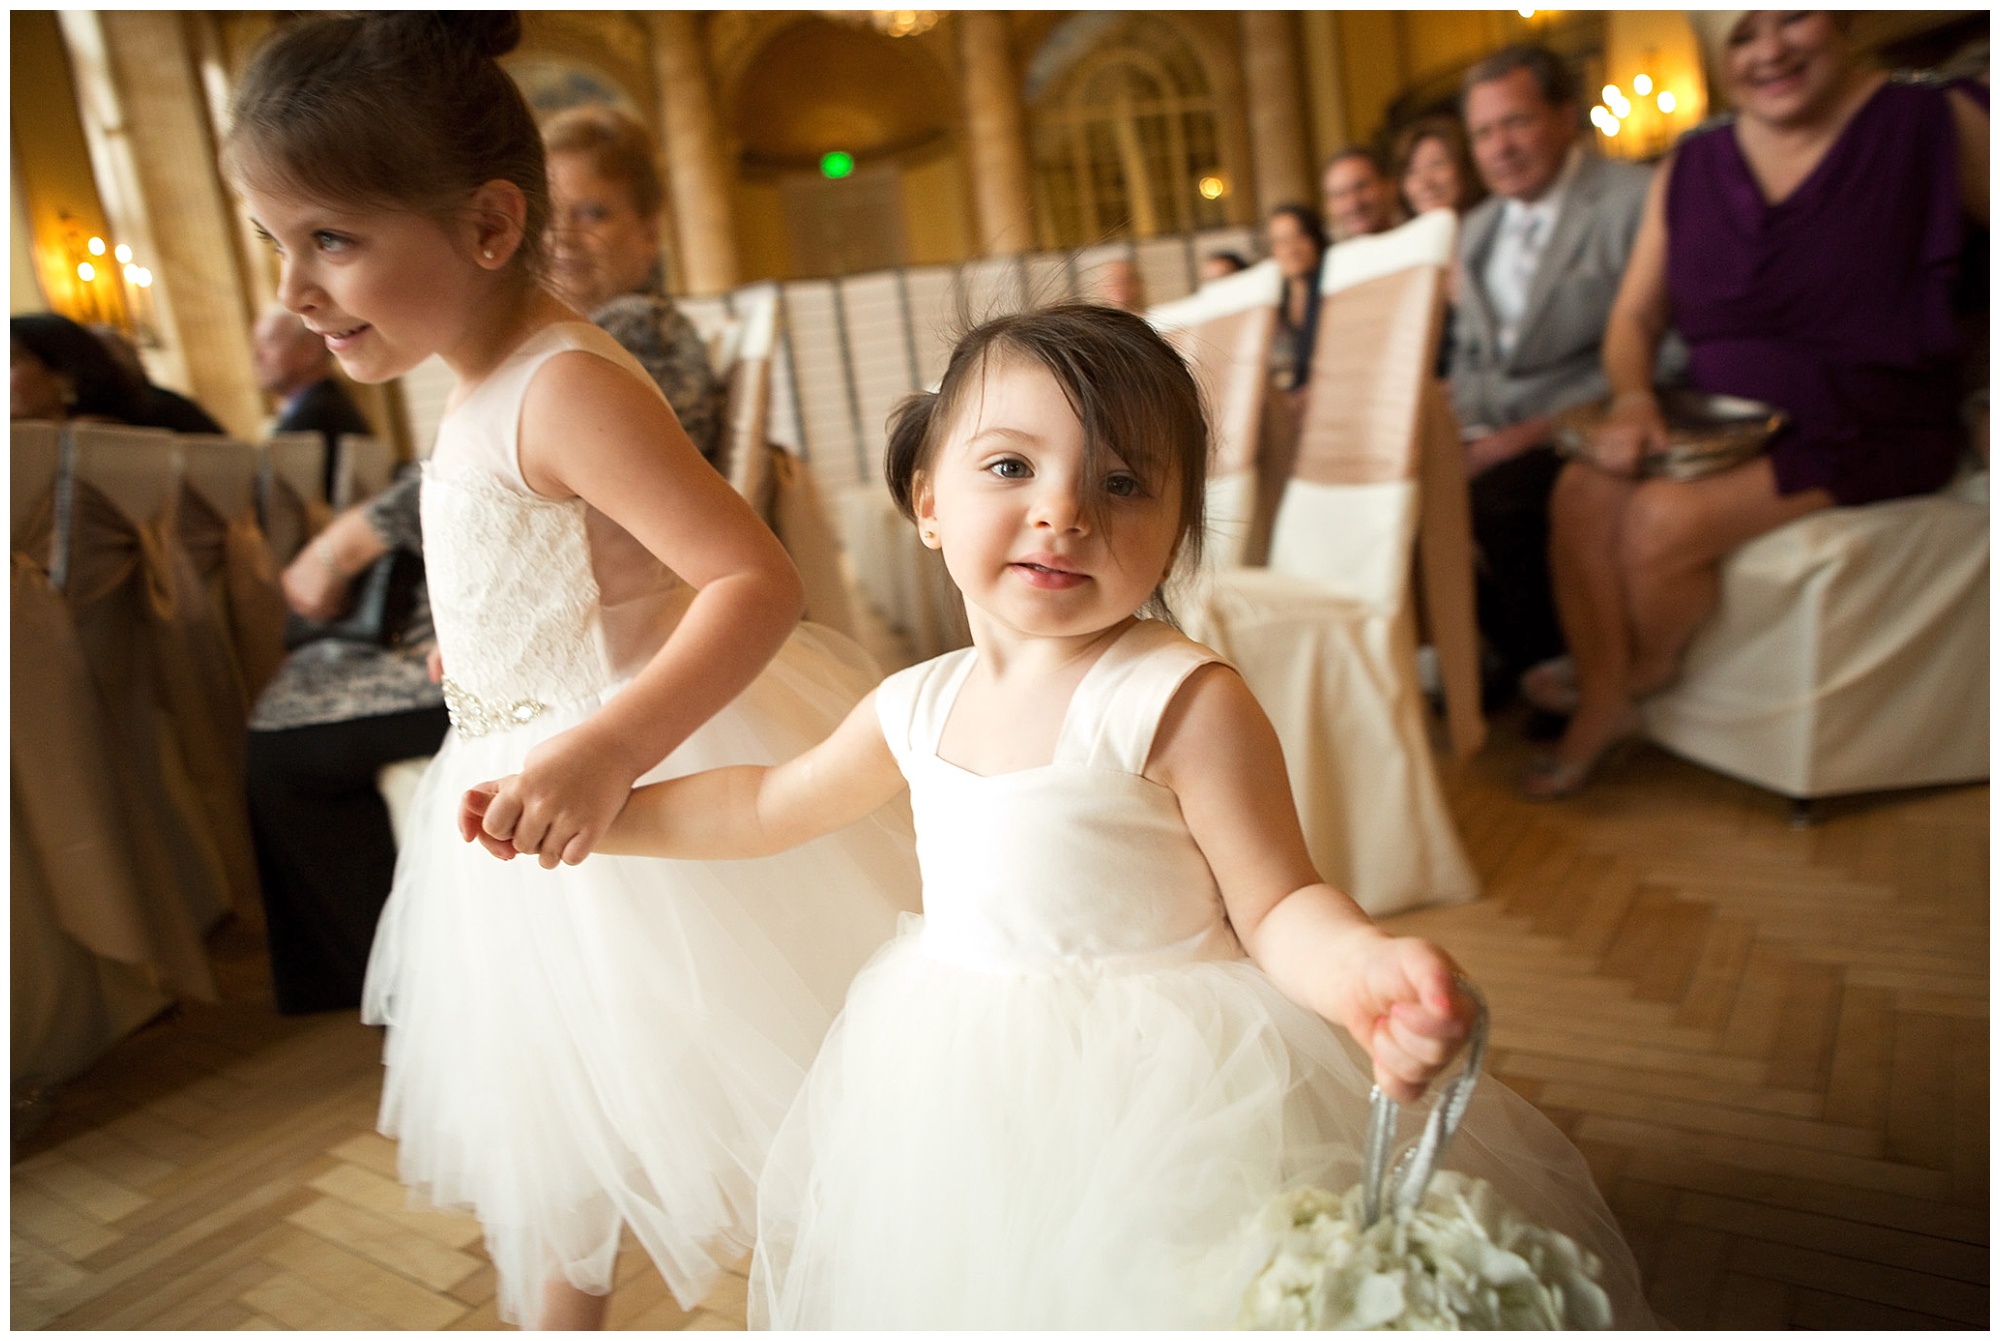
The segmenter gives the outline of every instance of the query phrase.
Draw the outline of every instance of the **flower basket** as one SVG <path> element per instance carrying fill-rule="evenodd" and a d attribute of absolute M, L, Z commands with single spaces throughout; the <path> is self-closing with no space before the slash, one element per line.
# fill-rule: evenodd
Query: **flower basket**
<path fill-rule="evenodd" d="M 1263 1265 L 1244 1293 L 1238 1327 L 1271 1330 L 1523 1330 L 1609 1328 L 1610 1300 L 1597 1282 L 1599 1262 L 1567 1236 L 1519 1217 L 1485 1181 L 1436 1169 L 1465 1112 L 1484 1052 L 1487 1019 L 1482 1001 L 1462 1073 L 1446 1084 L 1418 1142 L 1389 1170 L 1388 1149 L 1398 1109 L 1393 1100 L 1374 1090 L 1362 1181 L 1340 1196 L 1316 1187 L 1299 1188 L 1274 1200 L 1251 1227 L 1254 1254 Z"/>

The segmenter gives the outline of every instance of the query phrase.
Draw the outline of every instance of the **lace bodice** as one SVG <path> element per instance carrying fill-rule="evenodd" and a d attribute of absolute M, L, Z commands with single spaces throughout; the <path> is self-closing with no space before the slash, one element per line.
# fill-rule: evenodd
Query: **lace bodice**
<path fill-rule="evenodd" d="M 430 599 L 455 725 L 472 735 L 528 720 L 548 706 L 599 694 L 636 670 L 662 643 L 693 593 L 632 537 L 580 499 L 552 500 L 530 490 L 518 466 L 518 422 L 528 385 L 549 356 L 579 348 L 618 363 L 652 388 L 642 369 L 608 335 L 584 323 L 562 323 L 538 331 L 444 418 L 423 481 L 422 518 Z"/>
<path fill-rule="evenodd" d="M 1050 765 L 991 776 L 976 775 L 938 758 L 936 747 L 952 705 L 974 663 L 975 650 L 956 652 L 889 677 L 876 691 L 885 736 L 910 786 L 924 890 L 923 947 L 938 958 L 979 967 L 1019 969 L 1062 963 L 1129 967 L 1241 956 L 1212 873 L 1182 818 L 1175 794 L 1141 776 L 1162 712 L 1189 673 L 1218 657 L 1162 623 L 1141 620 L 1100 656 L 1075 690 Z"/>

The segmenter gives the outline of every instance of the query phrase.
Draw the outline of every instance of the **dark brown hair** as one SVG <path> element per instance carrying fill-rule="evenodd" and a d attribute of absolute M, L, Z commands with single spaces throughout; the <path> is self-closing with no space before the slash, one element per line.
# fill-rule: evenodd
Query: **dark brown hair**
<path fill-rule="evenodd" d="M 1395 139 L 1392 158 L 1395 173 L 1394 184 L 1406 210 L 1413 208 L 1401 188 L 1418 146 L 1427 139 L 1435 139 L 1441 142 L 1456 168 L 1460 184 L 1460 197 L 1453 207 L 1461 214 L 1484 199 L 1486 192 L 1471 158 L 1467 139 L 1462 126 L 1455 117 L 1440 114 L 1421 118 L 1404 128 Z"/>
<path fill-rule="evenodd" d="M 1199 559 L 1203 532 L 1209 433 L 1199 388 L 1183 358 L 1140 316 L 1094 304 L 1066 304 L 993 319 L 973 329 L 956 345 L 937 391 L 908 396 L 891 414 L 884 474 L 895 503 L 913 521 L 919 477 L 928 471 L 940 445 L 979 391 L 988 367 L 1013 359 L 1039 365 L 1053 376 L 1083 426 L 1086 479 L 1105 474 L 1106 458 L 1114 453 L 1155 497 L 1179 483 L 1177 563 L 1188 566 Z M 1156 592 L 1154 604 L 1164 613 L 1164 603 Z M 1086 507 L 1102 506 L 1100 500 L 1086 499 Z"/>
<path fill-rule="evenodd" d="M 522 95 L 495 59 L 517 45 L 522 25 L 514 12 L 409 12 L 301 20 L 280 32 L 257 52 L 236 94 L 223 160 L 234 178 L 313 199 L 445 216 L 460 208 L 479 187 L 492 180 L 512 181 L 526 196 L 525 226 L 517 260 L 530 276 L 541 273 L 549 204 L 542 140 Z"/>
<path fill-rule="evenodd" d="M 1574 104 L 1577 96 L 1575 82 L 1563 60 L 1548 48 L 1533 44 L 1514 44 L 1489 55 L 1468 68 L 1462 78 L 1459 105 L 1462 114 L 1469 91 L 1477 85 L 1504 79 L 1517 70 L 1525 69 L 1530 73 L 1544 102 L 1553 109 Z"/>
<path fill-rule="evenodd" d="M 664 199 L 661 177 L 656 165 L 654 140 L 643 126 L 615 108 L 593 106 L 572 108 L 557 114 L 545 127 L 543 137 L 547 153 L 580 153 L 587 156 L 598 175 L 623 184 L 629 193 L 636 211 L 643 219 L 658 215 Z"/>

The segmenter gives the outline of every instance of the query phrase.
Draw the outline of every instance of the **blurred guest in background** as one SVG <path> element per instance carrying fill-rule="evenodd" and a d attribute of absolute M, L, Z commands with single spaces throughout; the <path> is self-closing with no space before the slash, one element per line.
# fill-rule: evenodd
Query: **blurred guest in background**
<path fill-rule="evenodd" d="M 1091 301 L 1137 314 L 1143 314 L 1146 304 L 1142 281 L 1133 262 L 1125 259 L 1113 259 L 1103 263 L 1092 273 L 1090 285 Z"/>
<path fill-rule="evenodd" d="M 1220 250 L 1204 254 L 1199 265 L 1199 276 L 1202 283 L 1212 282 L 1248 268 L 1248 261 L 1236 251 Z"/>
<path fill-rule="evenodd" d="M 1327 236 L 1335 243 L 1384 231 L 1398 222 L 1394 191 L 1372 153 L 1356 146 L 1335 153 L 1325 164 L 1321 179 Z"/>
<path fill-rule="evenodd" d="M 272 432 L 319 432 L 325 440 L 325 497 L 332 499 L 337 471 L 337 438 L 343 434 L 369 435 L 374 431 L 336 378 L 333 359 L 322 336 L 311 331 L 297 314 L 275 303 L 267 308 L 252 330 L 253 368 L 259 388 L 277 400 L 277 413 Z"/>
<path fill-rule="evenodd" d="M 1283 285 L 1271 355 L 1272 378 L 1282 390 L 1294 391 L 1304 386 L 1309 378 L 1317 330 L 1320 305 L 1319 274 L 1327 243 L 1315 213 L 1306 205 L 1293 203 L 1277 206 L 1266 221 L 1266 239 L 1270 254 L 1277 263 Z"/>
<path fill-rule="evenodd" d="M 664 195 L 653 142 L 643 126 L 611 108 L 587 107 L 560 112 L 544 129 L 552 209 L 553 280 L 562 296 L 636 356 L 664 393 L 686 433 L 712 463 L 721 447 L 725 397 L 701 334 L 665 293 L 659 229 Z"/>
<path fill-rule="evenodd" d="M 1483 201 L 1485 192 L 1476 175 L 1462 128 L 1456 118 L 1440 115 L 1422 118 L 1404 129 L 1396 138 L 1393 157 L 1397 186 L 1406 212 L 1413 216 L 1432 209 L 1449 209 L 1461 214 Z"/>
<path fill-rule="evenodd" d="M 1847 42 L 1848 18 L 1826 12 L 1706 11 L 1694 14 L 1735 115 L 1681 141 L 1653 184 L 1604 343 L 1603 362 L 1614 398 L 1586 459 L 1565 466 L 1553 500 L 1551 563 L 1576 672 L 1577 708 L 1557 749 L 1526 780 L 1531 796 L 1558 797 L 1582 784 L 1605 749 L 1636 727 L 1636 700 L 1672 682 L 1684 647 L 1716 606 L 1721 558 L 1749 540 L 1819 508 L 1859 505 L 1936 490 L 1949 481 L 1965 450 L 1952 297 L 1967 223 L 1988 221 L 1989 131 L 1985 90 L 1897 82 L 1859 62 Z M 1698 389 L 1771 403 L 1791 416 L 1763 456 L 1694 481 L 1640 478 L 1642 455 L 1664 445 L 1666 429 L 1654 387 L 1655 356 L 1671 321 L 1688 343 L 1690 380 Z"/>
<path fill-rule="evenodd" d="M 136 422 L 144 407 L 143 384 L 121 368 L 102 342 L 84 327 L 61 316 L 43 313 L 10 317 L 10 415 L 11 419 L 82 420 L 127 424 Z"/>
<path fill-rule="evenodd" d="M 100 322 L 87 327 L 100 341 L 114 360 L 142 388 L 142 404 L 134 423 L 189 434 L 221 434 L 225 432 L 221 424 L 194 400 L 151 382 L 136 348 L 117 326 Z"/>
<path fill-rule="evenodd" d="M 1480 557 L 1477 575 L 1479 624 L 1496 662 L 1489 679 L 1489 698 L 1509 698 L 1519 677 L 1564 651 L 1548 574 L 1548 500 L 1561 464 L 1550 444 L 1551 417 L 1567 407 L 1599 399 L 1606 393 L 1600 350 L 1612 301 L 1631 252 L 1650 174 L 1646 167 L 1603 160 L 1580 145 L 1573 78 L 1558 56 L 1542 47 L 1516 45 L 1481 60 L 1464 77 L 1462 103 L 1474 158 L 1490 197 L 1465 216 L 1459 239 L 1459 276 L 1450 370 L 1453 402 L 1466 442 L 1473 530 Z M 1562 705 L 1537 699 L 1546 710 Z"/>

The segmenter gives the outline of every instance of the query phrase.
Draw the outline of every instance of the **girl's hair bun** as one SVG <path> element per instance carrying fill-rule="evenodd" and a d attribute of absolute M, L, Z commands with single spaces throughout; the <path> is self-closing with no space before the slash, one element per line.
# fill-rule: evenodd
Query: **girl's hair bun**
<path fill-rule="evenodd" d="M 387 11 L 371 16 L 373 22 L 434 47 L 454 51 L 477 58 L 495 59 L 512 51 L 519 45 L 523 33 L 519 11 Z"/>

